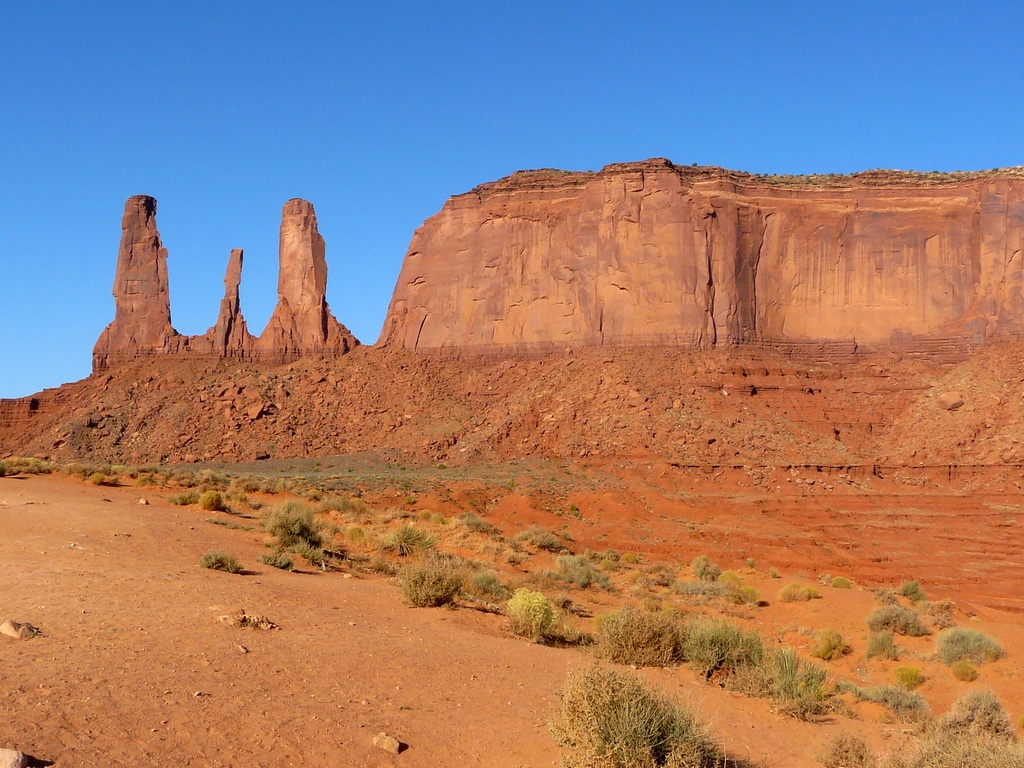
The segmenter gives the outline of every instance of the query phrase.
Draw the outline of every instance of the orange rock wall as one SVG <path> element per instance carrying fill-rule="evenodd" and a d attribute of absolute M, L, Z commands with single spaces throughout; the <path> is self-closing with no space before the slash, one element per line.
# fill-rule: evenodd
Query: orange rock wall
<path fill-rule="evenodd" d="M 1024 323 L 1021 264 L 1024 235 L 1024 180 L 1013 172 L 940 176 L 876 172 L 851 176 L 776 180 L 714 169 L 677 167 L 662 159 L 607 167 L 598 173 L 523 172 L 452 198 L 415 233 L 400 274 L 380 341 L 410 349 L 502 349 L 590 344 L 675 344 L 703 348 L 751 342 L 800 344 L 839 340 L 879 346 L 1020 334 Z"/>

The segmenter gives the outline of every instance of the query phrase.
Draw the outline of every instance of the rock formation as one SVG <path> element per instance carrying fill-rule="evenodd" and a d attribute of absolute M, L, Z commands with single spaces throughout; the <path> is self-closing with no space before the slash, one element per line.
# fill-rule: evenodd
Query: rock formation
<path fill-rule="evenodd" d="M 840 342 L 845 348 L 893 346 L 929 350 L 1024 332 L 1024 170 L 965 174 L 862 173 L 851 176 L 761 177 L 714 168 L 680 167 L 661 159 L 608 166 L 598 173 L 520 172 L 452 198 L 413 235 L 379 341 L 416 350 L 496 351 L 594 344 L 668 344 L 705 348 L 751 343 L 791 347 Z"/>
<path fill-rule="evenodd" d="M 323 353 L 342 354 L 349 351 L 357 342 L 350 332 L 333 317 L 326 302 L 327 269 L 324 238 L 318 232 L 315 212 L 311 203 L 300 199 L 291 199 L 284 205 L 280 232 L 278 297 L 279 301 L 259 341 L 259 348 L 267 357 L 284 358 Z"/>
<path fill-rule="evenodd" d="M 93 350 L 94 372 L 147 355 L 187 355 L 257 359 L 277 363 L 311 355 L 346 353 L 359 343 L 332 315 L 325 300 L 327 272 L 324 239 L 319 235 L 313 206 L 304 200 L 294 199 L 285 204 L 282 217 L 280 251 L 279 302 L 263 334 L 259 338 L 250 335 L 240 308 L 239 290 L 244 251 L 235 248 L 231 253 L 225 277 L 225 293 L 216 324 L 201 336 L 190 337 L 179 334 L 171 325 L 166 259 L 167 255 L 156 227 L 156 200 L 148 196 L 133 196 L 126 203 L 113 292 L 116 308 L 114 321 L 103 330 Z"/>

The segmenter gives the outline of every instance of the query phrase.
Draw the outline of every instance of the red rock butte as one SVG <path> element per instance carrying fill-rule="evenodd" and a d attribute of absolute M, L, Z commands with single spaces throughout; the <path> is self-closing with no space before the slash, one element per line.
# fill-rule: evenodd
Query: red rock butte
<path fill-rule="evenodd" d="M 278 303 L 263 333 L 258 337 L 250 335 L 240 309 L 239 290 L 244 251 L 232 249 L 225 278 L 225 292 L 216 324 L 202 336 L 184 336 L 173 329 L 171 321 L 165 249 L 156 226 L 156 199 L 139 194 L 126 201 L 113 290 L 116 308 L 114 321 L 103 330 L 93 350 L 93 371 L 97 371 L 142 357 L 161 355 L 225 357 L 280 363 L 311 355 L 337 355 L 346 353 L 360 342 L 333 317 L 326 301 L 327 270 L 324 240 L 318 231 L 314 207 L 305 200 L 293 199 L 284 204 L 280 233 Z"/>
<path fill-rule="evenodd" d="M 966 348 L 990 338 L 1020 336 L 1024 327 L 1024 168 L 953 174 L 876 171 L 844 176 L 768 177 L 704 167 L 676 166 L 666 159 L 611 165 L 598 172 L 525 171 L 451 198 L 414 233 L 378 343 L 416 350 L 494 353 L 585 345 L 674 345 L 708 349 L 750 344 L 793 350 L 813 348 L 851 351 L 895 347 L 935 356 L 959 356 Z"/>

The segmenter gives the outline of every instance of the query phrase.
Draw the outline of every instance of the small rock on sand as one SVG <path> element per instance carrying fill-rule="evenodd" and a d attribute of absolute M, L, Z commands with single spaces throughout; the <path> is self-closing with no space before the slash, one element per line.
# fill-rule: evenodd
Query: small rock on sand
<path fill-rule="evenodd" d="M 29 624 L 8 620 L 0 624 L 0 634 L 2 634 L 17 639 L 24 639 L 34 637 L 41 634 L 41 630 Z M 4 765 L 0 762 L 0 768 Z"/>
<path fill-rule="evenodd" d="M 385 751 L 395 754 L 399 754 L 402 745 L 397 739 L 383 732 L 373 738 L 373 745 Z"/>

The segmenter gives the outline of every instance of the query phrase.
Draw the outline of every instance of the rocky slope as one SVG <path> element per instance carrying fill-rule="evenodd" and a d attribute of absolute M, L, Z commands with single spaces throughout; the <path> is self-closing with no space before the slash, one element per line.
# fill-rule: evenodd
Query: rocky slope
<path fill-rule="evenodd" d="M 250 335 L 241 312 L 239 292 L 243 259 L 242 249 L 232 250 L 225 278 L 225 292 L 216 324 L 203 335 L 190 337 L 179 334 L 171 325 L 166 255 L 156 224 L 156 199 L 142 195 L 129 198 L 126 202 L 113 291 L 116 309 L 114 321 L 103 330 L 93 350 L 93 370 L 99 371 L 140 358 L 161 355 L 224 357 L 282 363 L 305 355 L 344 354 L 359 343 L 352 334 L 334 318 L 326 302 L 327 270 L 324 239 L 319 235 L 313 204 L 297 198 L 284 205 L 280 234 L 278 304 L 260 337 Z"/>
<path fill-rule="evenodd" d="M 992 337 L 1020 335 L 1024 329 L 1024 176 L 1019 169 L 977 174 L 914 174 L 874 172 L 845 177 L 759 177 L 713 168 L 679 167 L 664 159 L 608 166 L 598 173 L 521 172 L 452 198 L 414 234 L 379 341 L 406 349 L 498 352 L 512 348 L 554 348 L 594 344 L 672 344 L 706 349 L 754 342 L 790 349 L 827 341 L 837 353 L 872 347 L 892 347 L 948 358 L 962 357 L 964 346 Z"/>

